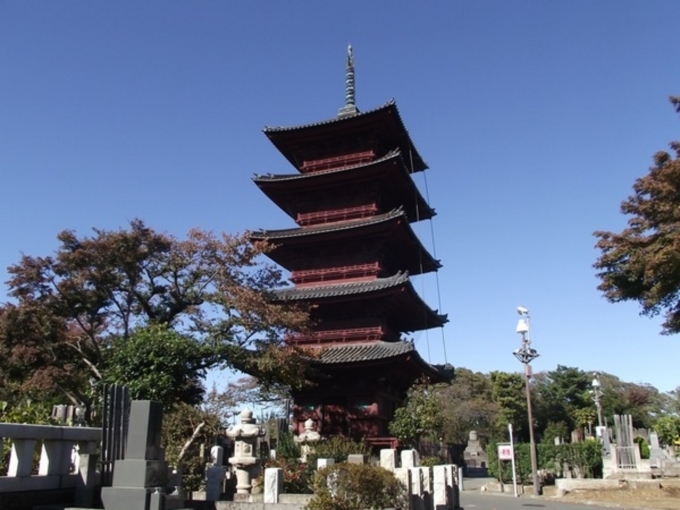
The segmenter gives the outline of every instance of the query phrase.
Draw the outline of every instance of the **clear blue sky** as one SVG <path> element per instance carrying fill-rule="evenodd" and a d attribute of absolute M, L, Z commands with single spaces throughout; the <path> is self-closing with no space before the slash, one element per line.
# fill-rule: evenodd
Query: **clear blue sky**
<path fill-rule="evenodd" d="M 679 32 L 680 2 L 674 1 L 362 1 L 325 2 L 311 1 L 77 1 L 42 2 L 0 1 L 0 278 L 8 279 L 4 269 L 24 254 L 47 255 L 56 248 L 55 234 L 65 228 L 87 235 L 92 227 L 115 229 L 138 216 L 154 228 L 181 236 L 192 226 L 217 231 L 291 227 L 293 222 L 251 183 L 253 173 L 288 173 L 293 170 L 260 132 L 264 126 L 303 124 L 333 117 L 344 101 L 344 63 L 347 43 L 354 45 L 358 108 L 371 110 L 394 97 L 414 142 L 432 169 L 415 179 L 438 213 L 432 224 L 437 255 L 445 264 L 438 277 L 441 308 L 451 318 L 444 330 L 448 363 L 481 371 L 521 369 L 511 352 L 519 345 L 517 305 L 531 309 L 534 346 L 540 353 L 533 370 L 552 370 L 559 364 L 609 372 L 631 382 L 648 382 L 665 391 L 679 386 L 680 337 L 659 335 L 659 321 L 639 317 L 637 304 L 608 304 L 596 291 L 594 229 L 619 230 L 626 224 L 618 205 L 630 192 L 634 179 L 646 173 L 654 153 L 680 137 L 680 122 L 666 98 L 680 93 Z M 421 354 L 435 364 L 445 361 L 440 330 L 414 336 Z M 439 308 L 435 278 L 428 277 L 414 281 L 428 302 Z M 416 229 L 432 250 L 430 223 Z"/>

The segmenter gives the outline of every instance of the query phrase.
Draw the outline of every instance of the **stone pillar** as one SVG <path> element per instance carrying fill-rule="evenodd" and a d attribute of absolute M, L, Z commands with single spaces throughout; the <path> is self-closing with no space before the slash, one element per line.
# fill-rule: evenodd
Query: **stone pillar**
<path fill-rule="evenodd" d="M 396 465 L 396 459 L 397 457 L 395 449 L 380 449 L 380 466 L 390 471 L 394 472 Z"/>
<path fill-rule="evenodd" d="M 434 510 L 447 510 L 449 507 L 449 494 L 447 488 L 447 479 L 446 466 L 440 465 L 433 467 L 433 502 Z"/>
<path fill-rule="evenodd" d="M 224 466 L 224 447 L 217 445 L 213 445 L 210 450 L 210 455 L 211 465 L 216 466 Z"/>
<path fill-rule="evenodd" d="M 34 439 L 12 439 L 10 458 L 7 476 L 14 477 L 30 476 L 32 470 L 33 454 L 36 442 Z"/>
<path fill-rule="evenodd" d="M 65 441 L 44 440 L 42 446 L 38 474 L 42 476 L 48 475 L 68 473 L 71 461 L 71 452 L 73 447 L 72 443 Z"/>
<path fill-rule="evenodd" d="M 263 500 L 264 504 L 278 504 L 280 494 L 283 493 L 283 470 L 280 468 L 265 468 L 264 485 L 264 498 Z"/>
<path fill-rule="evenodd" d="M 455 465 L 451 464 L 445 466 L 447 490 L 448 496 L 449 508 L 454 509 L 460 508 L 460 492 L 461 488 L 459 484 L 459 480 L 462 480 L 462 469 Z"/>
<path fill-rule="evenodd" d="M 417 467 L 408 468 L 410 475 L 410 479 L 411 483 L 410 487 L 411 507 L 414 510 L 426 510 L 424 498 L 424 490 L 421 470 Z"/>
<path fill-rule="evenodd" d="M 401 455 L 401 468 L 413 468 L 419 466 L 419 456 L 416 450 L 410 449 L 412 450 L 402 450 Z"/>
<path fill-rule="evenodd" d="M 317 459 L 317 470 L 326 467 L 333 465 L 334 465 L 335 462 L 333 458 L 329 458 L 331 459 Z"/>
<path fill-rule="evenodd" d="M 426 510 L 432 510 L 433 506 L 433 500 L 432 496 L 433 492 L 432 469 L 429 467 L 421 467 L 417 469 L 419 469 L 421 474 L 422 485 L 424 506 Z"/>
<path fill-rule="evenodd" d="M 99 455 L 97 453 L 98 443 L 92 442 L 80 442 L 78 445 L 78 457 L 77 472 L 78 476 L 76 484 L 75 499 L 75 507 L 90 508 L 94 506 L 94 490 L 96 483 L 97 476 L 96 467 Z"/>
<path fill-rule="evenodd" d="M 223 490 L 223 486 L 226 473 L 226 468 L 223 464 L 224 456 L 224 449 L 220 446 L 216 445 L 211 447 L 210 452 L 210 460 L 211 464 L 206 471 L 206 501 L 220 501 Z"/>
<path fill-rule="evenodd" d="M 408 509 L 403 510 L 412 510 L 412 494 L 411 490 L 412 484 L 412 474 L 411 469 L 405 468 L 396 468 L 394 472 L 395 477 L 404 485 L 406 491 L 408 503 Z"/>
<path fill-rule="evenodd" d="M 347 463 L 350 464 L 366 464 L 367 459 L 365 455 L 361 454 L 349 454 L 347 458 Z"/>

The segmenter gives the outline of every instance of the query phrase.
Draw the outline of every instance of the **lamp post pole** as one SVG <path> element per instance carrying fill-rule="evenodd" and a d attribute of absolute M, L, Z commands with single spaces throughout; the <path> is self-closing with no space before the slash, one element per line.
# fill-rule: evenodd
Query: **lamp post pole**
<path fill-rule="evenodd" d="M 602 414 L 602 408 L 601 401 L 602 393 L 601 384 L 599 380 L 599 373 L 595 372 L 593 380 L 591 384 L 593 389 L 591 390 L 592 396 L 596 406 L 597 411 L 598 423 L 598 433 L 602 430 L 603 423 Z"/>
<path fill-rule="evenodd" d="M 515 350 L 512 354 L 524 365 L 527 408 L 530 443 L 530 451 L 533 481 L 533 491 L 535 495 L 542 495 L 542 490 L 538 476 L 538 470 L 536 448 L 534 437 L 534 430 L 531 401 L 530 386 L 529 382 L 532 374 L 530 362 L 539 356 L 538 352 L 534 349 L 530 347 L 531 343 L 529 335 L 529 314 L 527 309 L 523 307 L 518 307 L 518 312 L 522 317 L 519 321 L 517 327 L 517 333 L 521 334 L 522 339 L 520 348 Z"/>

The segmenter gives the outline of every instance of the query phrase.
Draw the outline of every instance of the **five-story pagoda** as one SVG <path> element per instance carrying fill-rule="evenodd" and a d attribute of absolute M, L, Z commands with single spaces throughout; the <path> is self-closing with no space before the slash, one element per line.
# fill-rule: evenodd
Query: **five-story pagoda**
<path fill-rule="evenodd" d="M 313 363 L 315 385 L 294 393 L 294 427 L 299 433 L 308 417 L 316 421 L 323 436 L 343 434 L 377 445 L 394 445 L 396 440 L 388 437 L 387 425 L 413 382 L 423 376 L 435 381 L 450 380 L 452 367 L 430 365 L 421 358 L 411 341 L 402 339 L 402 334 L 442 326 L 447 321 L 420 298 L 408 277 L 437 270 L 441 265 L 426 251 L 409 224 L 434 217 L 434 211 L 423 198 L 410 175 L 428 168 L 411 141 L 393 101 L 372 111 L 360 112 L 355 105 L 353 56 L 348 48 L 345 105 L 335 118 L 310 125 L 264 129 L 266 136 L 297 170 L 295 174 L 255 176 L 256 185 L 298 224 L 297 228 L 254 232 L 251 238 L 270 242 L 274 247 L 267 256 L 290 272 L 294 286 L 278 291 L 278 299 L 297 300 L 312 304 L 313 333 L 289 338 L 287 342 L 318 350 Z"/>

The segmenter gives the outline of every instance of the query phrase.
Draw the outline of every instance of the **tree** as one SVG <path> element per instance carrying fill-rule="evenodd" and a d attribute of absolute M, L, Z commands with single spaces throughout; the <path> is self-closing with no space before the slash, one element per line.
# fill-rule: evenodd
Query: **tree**
<path fill-rule="evenodd" d="M 621 213 L 630 216 L 627 227 L 620 233 L 598 231 L 593 234 L 598 238 L 596 246 L 602 253 L 593 266 L 598 270 L 597 276 L 601 280 L 598 288 L 609 302 L 636 301 L 642 306 L 642 315 L 653 316 L 663 312 L 665 319 L 662 325 L 662 333 L 669 334 L 680 332 L 680 141 L 670 143 L 674 156 L 664 151 L 657 152 L 654 157 L 654 164 L 647 175 L 636 180 L 633 186 L 634 193 L 621 203 Z M 680 97 L 669 98 L 676 109 L 680 114 Z"/>
<path fill-rule="evenodd" d="M 133 330 L 128 338 L 118 337 L 113 339 L 104 354 L 104 362 L 101 370 L 103 381 L 110 384 L 123 384 L 129 387 L 131 399 L 159 401 L 168 406 L 181 401 L 194 407 L 202 403 L 205 390 L 202 384 L 208 368 L 219 363 L 218 353 L 208 345 L 197 342 L 188 335 L 179 333 L 159 324 Z"/>
<path fill-rule="evenodd" d="M 442 386 L 437 393 L 438 402 L 443 416 L 444 425 L 443 429 L 445 441 L 452 443 L 463 444 L 467 441 L 471 430 L 476 430 L 479 438 L 487 441 L 492 438 L 499 406 L 492 399 L 492 387 L 489 378 L 480 373 L 476 373 L 464 368 L 457 368 L 455 377 L 449 385 Z"/>
<path fill-rule="evenodd" d="M 443 418 L 436 394 L 436 388 L 423 381 L 418 381 L 409 389 L 404 406 L 397 409 L 392 420 L 388 426 L 390 434 L 407 444 L 417 448 L 420 446 L 420 440 L 424 437 L 437 438 L 442 436 Z"/>
<path fill-rule="evenodd" d="M 665 412 L 666 399 L 656 388 L 650 385 L 625 382 L 613 375 L 601 372 L 599 378 L 602 385 L 602 396 L 600 400 L 602 408 L 603 419 L 611 425 L 615 414 L 628 414 L 632 416 L 633 426 L 641 428 L 649 428 L 655 417 L 659 416 Z"/>
<path fill-rule="evenodd" d="M 680 417 L 676 416 L 661 416 L 656 422 L 653 429 L 657 432 L 660 442 L 665 445 L 672 445 L 677 444 L 680 439 Z"/>
<path fill-rule="evenodd" d="M 258 258 L 266 249 L 265 245 L 249 243 L 247 235 L 216 235 L 196 229 L 190 231 L 184 240 L 152 230 L 139 220 L 133 220 L 128 230 L 94 230 L 93 237 L 78 237 L 72 230 L 58 234 L 60 245 L 53 256 L 39 257 L 23 256 L 20 262 L 10 267 L 9 294 L 15 301 L 0 307 L 0 354 L 5 361 L 0 368 L 0 386 L 12 385 L 25 391 L 38 390 L 60 391 L 75 403 L 90 408 L 89 383 L 104 381 L 104 369 L 113 344 L 120 350 L 140 328 L 155 326 L 175 331 L 192 339 L 204 357 L 200 369 L 221 366 L 235 368 L 255 376 L 264 384 L 279 382 L 299 385 L 304 379 L 304 364 L 296 351 L 282 345 L 282 339 L 289 331 L 305 331 L 309 315 L 297 306 L 272 300 L 272 290 L 282 285 L 281 272 L 272 267 L 258 265 Z"/>
<path fill-rule="evenodd" d="M 593 401 L 590 397 L 591 379 L 587 373 L 577 368 L 558 365 L 556 369 L 548 372 L 542 377 L 535 378 L 535 383 L 537 418 L 545 426 L 549 422 L 562 422 L 566 424 L 570 431 L 580 425 L 578 418 L 584 419 L 583 409 L 595 409 Z"/>
<path fill-rule="evenodd" d="M 518 373 L 511 373 L 495 371 L 488 374 L 491 382 L 493 400 L 498 406 L 498 412 L 495 425 L 495 431 L 499 438 L 504 436 L 508 424 L 513 424 L 514 429 L 519 434 L 528 437 L 527 412 L 525 385 L 524 377 Z"/>
<path fill-rule="evenodd" d="M 664 396 L 664 411 L 667 413 L 672 414 L 676 416 L 680 416 L 680 386 L 675 389 L 669 392 Z"/>

